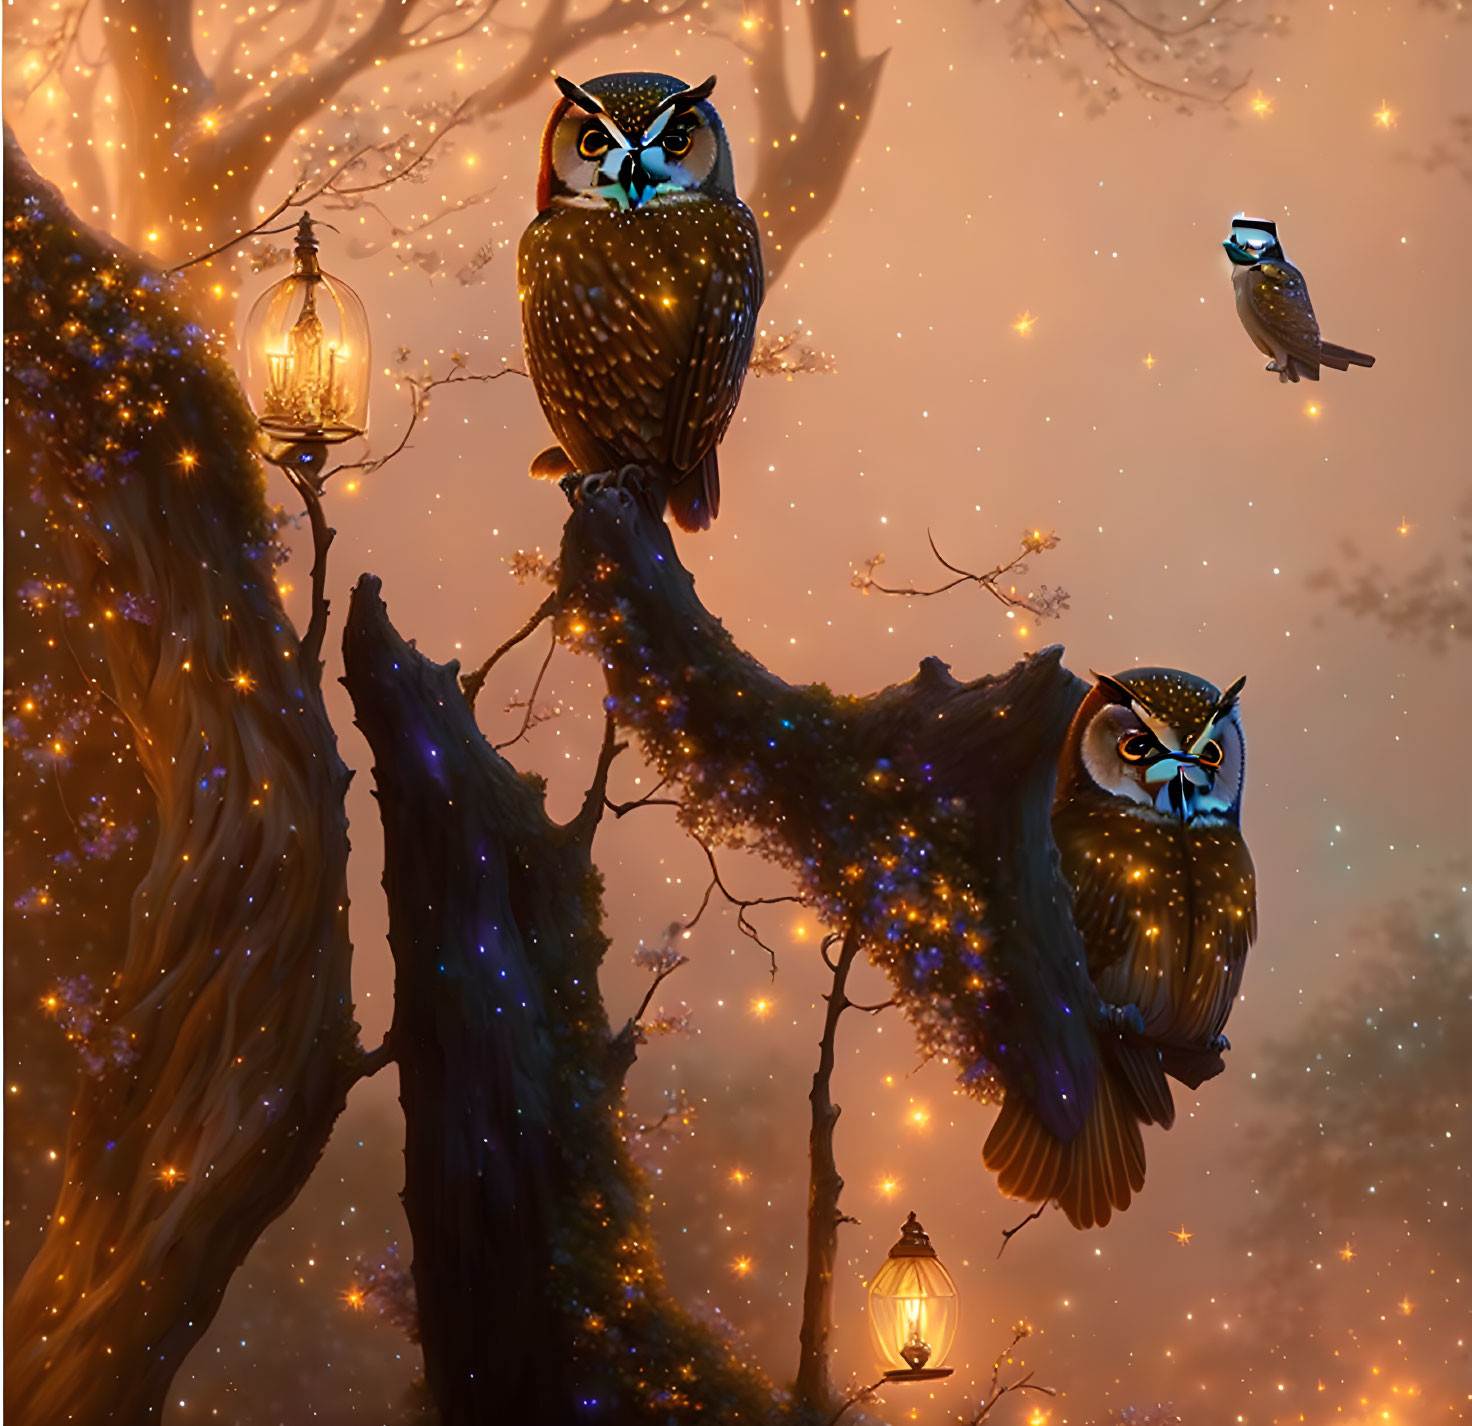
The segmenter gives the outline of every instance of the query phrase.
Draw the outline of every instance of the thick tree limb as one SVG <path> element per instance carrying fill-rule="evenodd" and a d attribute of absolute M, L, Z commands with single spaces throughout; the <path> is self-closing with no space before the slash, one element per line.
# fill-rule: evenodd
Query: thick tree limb
<path fill-rule="evenodd" d="M 132 904 L 126 960 L 99 1016 L 95 1062 L 73 1110 L 62 1191 L 47 1235 L 6 1310 L 6 1415 L 18 1423 L 157 1421 L 171 1376 L 213 1318 L 228 1280 L 266 1225 L 291 1202 L 314 1165 L 360 1066 L 349 994 L 344 793 L 349 777 L 273 585 L 261 467 L 250 455 L 255 425 L 229 369 L 199 331 L 186 326 L 158 276 L 80 227 L 55 193 L 38 180 L 8 136 L 5 160 L 7 409 L 43 451 L 36 494 L 48 505 L 73 584 L 105 630 L 113 696 L 135 732 L 138 754 L 159 806 L 157 855 Z"/>
<path fill-rule="evenodd" d="M 402 640 L 390 624 L 374 578 L 366 575 L 353 595 L 345 637 L 345 680 L 372 751 L 385 833 L 385 883 L 396 972 L 393 1044 L 406 1123 L 405 1209 L 411 1229 L 426 1374 L 444 1426 L 484 1426 L 488 1422 L 760 1422 L 770 1415 L 771 1387 L 667 1299 L 651 1247 L 644 1192 L 623 1146 L 621 1074 L 608 1072 L 614 1045 L 596 977 L 607 944 L 599 925 L 600 880 L 589 859 L 589 829 L 581 814 L 560 828 L 546 816 L 540 782 L 524 777 L 487 744 L 457 686 L 458 664 L 435 665 Z M 586 807 L 602 805 L 611 737 Z"/>
<path fill-rule="evenodd" d="M 889 974 L 925 1051 L 956 1060 L 963 1084 L 990 1098 L 999 1082 L 1029 1095 L 1054 1133 L 1072 1138 L 1092 1102 L 1094 1061 L 1090 1019 L 1098 1009 L 1051 836 L 1056 757 L 1085 685 L 1061 667 L 1056 647 L 1026 659 L 1004 675 L 960 685 L 937 659 L 926 659 L 914 679 L 865 698 L 836 696 L 822 686 L 789 686 L 743 652 L 699 601 L 662 522 L 622 491 L 592 493 L 575 508 L 563 535 L 558 626 L 564 639 L 599 656 L 609 684 L 609 706 L 622 725 L 636 732 L 659 773 L 682 787 L 681 820 L 706 841 L 754 839 L 760 851 L 792 870 L 818 915 L 830 924 L 855 925 L 871 958 Z"/>

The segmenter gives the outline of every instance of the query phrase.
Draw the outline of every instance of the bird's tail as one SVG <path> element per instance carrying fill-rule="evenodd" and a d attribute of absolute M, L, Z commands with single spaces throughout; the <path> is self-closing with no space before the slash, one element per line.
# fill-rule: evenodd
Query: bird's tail
<path fill-rule="evenodd" d="M 667 508 L 682 529 L 694 532 L 707 529 L 718 513 L 720 496 L 718 464 L 716 450 L 712 448 L 695 468 L 667 489 Z"/>
<path fill-rule="evenodd" d="M 1325 341 L 1321 346 L 1320 360 L 1322 364 L 1341 370 L 1347 370 L 1350 365 L 1366 367 L 1373 367 L 1375 360 L 1373 356 Z"/>
<path fill-rule="evenodd" d="M 1170 1126 L 1174 1108 L 1155 1051 L 1118 1041 L 1104 1053 L 1097 1078 L 1095 1104 L 1081 1132 L 1070 1142 L 1061 1141 L 1042 1124 L 1025 1098 L 1010 1091 L 983 1148 L 983 1164 L 997 1174 L 998 1187 L 1009 1196 L 1037 1203 L 1055 1198 L 1075 1227 L 1106 1226 L 1114 1210 L 1124 1211 L 1145 1181 L 1145 1160 L 1139 1123 L 1158 1122 Z"/>

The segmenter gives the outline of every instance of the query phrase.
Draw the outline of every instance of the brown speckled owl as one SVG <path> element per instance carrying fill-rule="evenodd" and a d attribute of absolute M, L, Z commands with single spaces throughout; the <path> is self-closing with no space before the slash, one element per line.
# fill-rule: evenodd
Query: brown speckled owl
<path fill-rule="evenodd" d="M 708 99 L 714 78 L 692 88 L 665 74 L 629 73 L 602 76 L 581 87 L 559 77 L 563 97 L 552 113 L 542 142 L 537 215 L 521 239 L 518 270 L 525 354 L 542 408 L 560 444 L 533 461 L 533 475 L 621 473 L 630 464 L 640 468 L 683 528 L 706 529 L 720 507 L 716 447 L 733 414 L 751 354 L 763 289 L 763 269 L 757 223 L 735 192 L 731 154 L 720 119 Z"/>
<path fill-rule="evenodd" d="M 1245 748 L 1236 702 L 1245 679 L 1223 693 L 1201 678 L 1172 670 L 1144 668 L 1098 680 L 1075 714 L 1062 752 L 1052 821 L 1091 975 L 1102 1002 L 1098 1026 L 1099 1066 L 1095 1106 L 1080 1135 L 1065 1144 L 1041 1125 L 1024 1096 L 1009 1093 L 982 1154 L 1005 1194 L 1033 1201 L 1056 1199 L 1076 1227 L 1101 1226 L 1143 1186 L 1145 1165 L 1140 1123 L 1172 1124 L 1175 1111 L 1166 1074 L 1194 1088 L 1223 1070 L 1226 1026 L 1257 925 L 1254 868 L 1239 827 Z"/>

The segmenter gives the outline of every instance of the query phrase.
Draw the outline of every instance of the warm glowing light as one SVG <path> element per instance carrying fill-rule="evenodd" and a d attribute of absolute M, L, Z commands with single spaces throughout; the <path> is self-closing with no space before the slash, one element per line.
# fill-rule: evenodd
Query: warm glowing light
<path fill-rule="evenodd" d="M 365 1303 L 365 1294 L 359 1286 L 355 1285 L 341 1293 L 341 1300 L 349 1307 L 355 1310 L 363 1310 Z"/>
<path fill-rule="evenodd" d="M 931 1116 L 928 1110 L 923 1106 L 914 1104 L 912 1100 L 911 1108 L 907 1111 L 907 1119 L 911 1126 L 918 1129 L 923 1129 L 928 1125 Z"/>
<path fill-rule="evenodd" d="M 1253 113 L 1261 117 L 1265 117 L 1273 112 L 1273 101 L 1259 90 L 1250 102 L 1250 107 Z"/>
<path fill-rule="evenodd" d="M 186 472 L 192 472 L 198 463 L 198 458 L 196 454 L 191 451 L 185 450 L 179 455 L 179 463 Z"/>
<path fill-rule="evenodd" d="M 246 693 L 255 687 L 255 681 L 246 671 L 241 671 L 233 675 L 232 681 L 236 689 Z"/>
<path fill-rule="evenodd" d="M 891 1197 L 897 1190 L 899 1186 L 898 1181 L 893 1178 L 885 1178 L 878 1184 L 878 1191 L 886 1197 Z"/>
<path fill-rule="evenodd" d="M 751 1005 L 751 1011 L 758 1019 L 765 1019 L 772 1013 L 773 1005 L 770 1000 L 763 998 L 756 998 Z"/>
<path fill-rule="evenodd" d="M 172 1188 L 185 1181 L 187 1177 L 183 1172 L 171 1166 L 165 1166 L 159 1173 L 159 1181 L 167 1188 Z"/>
<path fill-rule="evenodd" d="M 1313 419 L 1319 416 L 1321 409 L 1318 404 L 1311 402 L 1306 407 L 1306 414 Z"/>
<path fill-rule="evenodd" d="M 1171 1235 L 1183 1246 L 1189 1242 L 1193 1234 L 1183 1226 L 1178 1230 L 1174 1230 Z"/>
<path fill-rule="evenodd" d="M 60 999 L 58 995 L 53 992 L 43 997 L 41 1004 L 48 1013 L 55 1013 L 60 1004 Z"/>
<path fill-rule="evenodd" d="M 1157 359 L 1153 358 L 1153 354 L 1147 353 L 1146 357 L 1142 360 L 1147 369 L 1153 369 L 1154 364 L 1157 364 Z"/>
<path fill-rule="evenodd" d="M 1339 1250 L 1340 1259 L 1346 1262 L 1352 1261 L 1356 1255 L 1352 1245 L 1347 1243 L 1344 1247 Z"/>
<path fill-rule="evenodd" d="M 732 1271 L 739 1276 L 745 1276 L 749 1274 L 752 1268 L 752 1264 L 750 1259 L 743 1256 L 736 1259 L 732 1265 Z"/>
<path fill-rule="evenodd" d="M 1403 515 L 1402 520 L 1397 528 L 1398 532 L 1403 536 L 1408 534 L 1412 527 Z"/>
<path fill-rule="evenodd" d="M 1373 116 L 1375 123 L 1382 128 L 1388 129 L 1394 126 L 1398 116 L 1396 112 L 1390 109 L 1387 103 L 1383 99 L 1381 107 Z"/>
<path fill-rule="evenodd" d="M 1012 324 L 1012 329 L 1024 336 L 1028 335 L 1031 329 L 1036 323 L 1038 318 L 1032 315 L 1029 311 L 1025 310 L 1021 317 Z"/>
<path fill-rule="evenodd" d="M 1402 1299 L 1397 1305 L 1400 1312 L 1405 1316 L 1411 1315 L 1414 1305 L 1407 1296 Z"/>
<path fill-rule="evenodd" d="M 742 1185 L 749 1179 L 750 1175 L 744 1170 L 738 1167 L 733 1169 L 730 1174 L 730 1181 L 738 1185 Z"/>

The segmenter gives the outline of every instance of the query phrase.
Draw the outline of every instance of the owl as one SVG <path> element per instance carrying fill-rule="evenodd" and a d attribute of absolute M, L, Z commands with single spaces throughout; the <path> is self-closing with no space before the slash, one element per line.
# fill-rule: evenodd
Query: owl
<path fill-rule="evenodd" d="M 1278 373 L 1280 382 L 1319 379 L 1320 365 L 1346 371 L 1350 365 L 1372 367 L 1375 357 L 1323 341 L 1302 273 L 1285 260 L 1274 221 L 1241 218 L 1235 219 L 1230 237 L 1223 245 L 1233 265 L 1232 276 L 1239 319 L 1255 345 L 1271 359 L 1265 369 Z"/>
<path fill-rule="evenodd" d="M 664 74 L 625 73 L 602 76 L 582 86 L 557 78 L 562 95 L 544 131 L 536 215 L 519 243 L 518 272 L 524 343 L 529 372 L 548 421 L 560 444 L 534 459 L 531 473 L 552 477 L 642 469 L 643 483 L 663 497 L 681 528 L 705 529 L 719 510 L 717 446 L 734 412 L 750 358 L 764 283 L 759 231 L 751 213 L 735 192 L 731 153 L 720 118 L 709 100 L 714 78 L 693 87 Z"/>
<path fill-rule="evenodd" d="M 1056 1199 L 1076 1227 L 1102 1226 L 1144 1185 L 1143 1123 L 1171 1127 L 1175 1111 L 1167 1075 L 1195 1089 L 1224 1069 L 1225 1028 L 1256 929 L 1255 871 L 1239 823 L 1246 749 L 1236 702 L 1245 678 L 1222 692 L 1201 678 L 1172 670 L 1142 667 L 1115 677 L 1099 676 L 1074 717 L 1061 755 L 1052 824 L 1092 980 L 1101 1001 L 1096 1027 L 1099 1066 L 1095 1103 L 1086 1125 L 1072 1142 L 1059 1141 L 1037 1118 L 1025 1096 L 1010 1091 L 984 1147 L 983 1159 L 1005 1194 L 1033 1201 Z"/>

